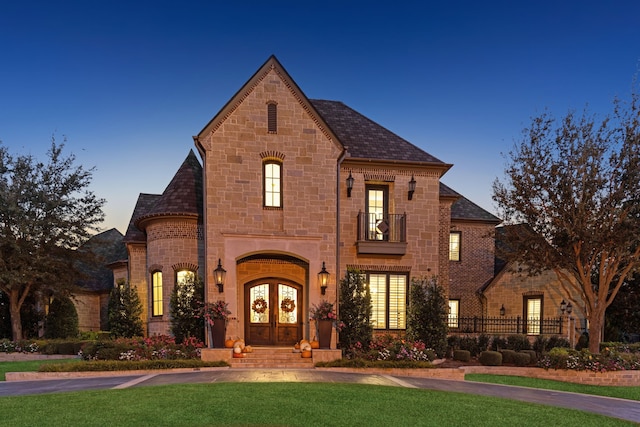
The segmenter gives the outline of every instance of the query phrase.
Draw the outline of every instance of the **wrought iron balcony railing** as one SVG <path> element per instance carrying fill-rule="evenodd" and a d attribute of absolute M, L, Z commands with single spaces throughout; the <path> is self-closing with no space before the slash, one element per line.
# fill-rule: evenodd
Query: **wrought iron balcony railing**
<path fill-rule="evenodd" d="M 406 254 L 406 214 L 394 214 L 380 215 L 372 213 L 359 212 L 357 220 L 358 224 L 357 243 L 359 253 L 402 255 Z"/>

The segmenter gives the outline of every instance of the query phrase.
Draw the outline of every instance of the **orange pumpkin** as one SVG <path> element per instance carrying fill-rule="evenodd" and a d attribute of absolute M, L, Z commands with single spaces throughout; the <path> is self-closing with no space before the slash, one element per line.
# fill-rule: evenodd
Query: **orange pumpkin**
<path fill-rule="evenodd" d="M 233 356 L 233 358 L 243 358 L 244 356 L 244 354 L 240 352 L 241 353 L 235 353 L 234 351 Z"/>
<path fill-rule="evenodd" d="M 319 342 L 316 340 L 312 340 L 310 343 L 311 348 L 314 349 L 319 349 Z"/>
<path fill-rule="evenodd" d="M 310 350 L 303 350 L 301 353 L 302 357 L 305 358 L 311 358 L 312 356 L 312 351 Z"/>
<path fill-rule="evenodd" d="M 229 338 L 225 341 L 225 344 L 224 344 L 226 348 L 233 348 L 234 343 L 235 341 L 233 339 Z"/>

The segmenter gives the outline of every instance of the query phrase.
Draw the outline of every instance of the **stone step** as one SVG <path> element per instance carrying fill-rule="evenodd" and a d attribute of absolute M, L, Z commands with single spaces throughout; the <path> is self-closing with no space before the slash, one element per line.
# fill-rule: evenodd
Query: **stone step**
<path fill-rule="evenodd" d="M 302 358 L 301 352 L 294 352 L 292 347 L 252 347 L 254 352 L 248 353 L 243 353 L 244 357 L 240 358 L 232 358 L 229 362 L 232 368 L 294 368 L 298 369 L 303 368 L 314 368 L 313 358 Z"/>

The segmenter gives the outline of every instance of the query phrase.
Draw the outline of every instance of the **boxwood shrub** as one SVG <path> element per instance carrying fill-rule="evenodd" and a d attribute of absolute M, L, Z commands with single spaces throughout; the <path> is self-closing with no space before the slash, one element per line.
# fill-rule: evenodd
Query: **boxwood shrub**
<path fill-rule="evenodd" d="M 514 362 L 514 358 L 517 353 L 513 350 L 501 350 L 500 352 L 502 355 L 502 363 L 505 364 L 513 364 Z"/>
<path fill-rule="evenodd" d="M 502 357 L 503 357 L 501 353 L 496 351 L 484 351 L 480 353 L 478 361 L 485 366 L 498 366 L 502 365 Z"/>
<path fill-rule="evenodd" d="M 471 355 L 470 351 L 466 350 L 454 350 L 453 355 L 453 359 L 458 361 L 467 362 L 471 359 Z"/>
<path fill-rule="evenodd" d="M 522 352 L 516 352 L 513 356 L 513 363 L 517 366 L 526 366 L 530 363 L 531 359 L 530 355 L 526 353 Z"/>

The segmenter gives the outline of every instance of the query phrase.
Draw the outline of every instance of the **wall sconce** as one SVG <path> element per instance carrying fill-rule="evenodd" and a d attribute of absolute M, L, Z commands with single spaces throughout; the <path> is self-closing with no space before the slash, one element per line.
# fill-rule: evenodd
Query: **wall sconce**
<path fill-rule="evenodd" d="M 562 314 L 565 314 L 570 315 L 572 312 L 572 305 L 569 301 L 569 303 L 566 303 L 564 299 L 563 299 L 560 305 L 560 307 Z"/>
<path fill-rule="evenodd" d="M 214 275 L 215 284 L 216 284 L 219 290 L 219 294 L 223 292 L 224 283 L 226 275 L 226 270 L 222 267 L 221 263 L 221 259 L 219 259 L 217 268 L 213 271 Z"/>
<path fill-rule="evenodd" d="M 412 175 L 412 177 L 409 183 L 408 200 L 412 200 L 414 192 L 415 192 L 416 184 L 416 182 L 414 178 L 414 175 Z"/>
<path fill-rule="evenodd" d="M 500 316 L 505 316 L 506 312 L 506 310 L 504 306 L 504 305 L 503 303 L 499 311 L 500 312 Z"/>
<path fill-rule="evenodd" d="M 326 290 L 330 274 L 326 269 L 325 267 L 325 263 L 323 260 L 322 269 L 318 274 L 318 281 L 320 285 L 321 290 L 321 294 L 324 295 L 326 294 Z"/>
<path fill-rule="evenodd" d="M 355 179 L 352 177 L 351 170 L 346 180 L 347 190 L 347 197 L 350 198 L 351 196 L 351 191 L 352 191 Z"/>

